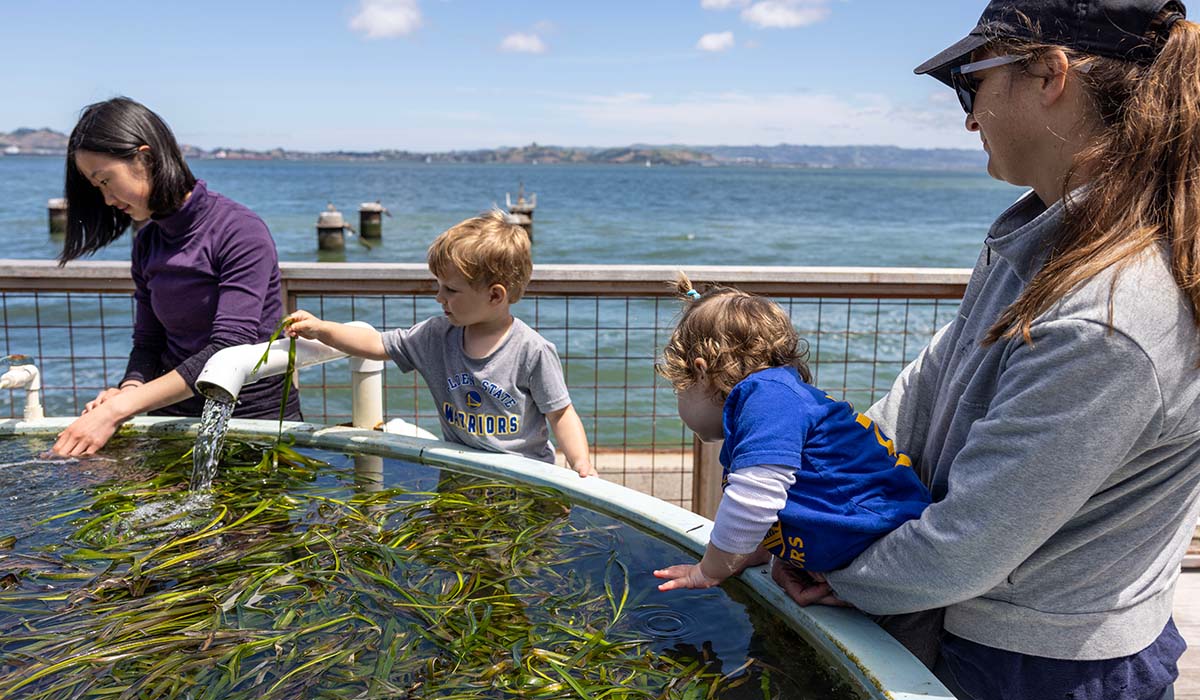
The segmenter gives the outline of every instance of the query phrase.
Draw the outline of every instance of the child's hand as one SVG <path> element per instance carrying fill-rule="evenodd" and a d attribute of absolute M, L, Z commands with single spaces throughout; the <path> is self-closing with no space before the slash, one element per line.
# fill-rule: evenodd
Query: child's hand
<path fill-rule="evenodd" d="M 749 566 L 764 563 L 763 554 L 769 559 L 770 555 L 764 548 L 760 547 L 754 552 L 743 554 L 727 552 L 717 547 L 710 542 L 707 546 L 701 561 L 695 565 L 677 565 L 654 571 L 655 577 L 670 579 L 658 587 L 661 592 L 681 588 L 708 588 L 719 584 L 727 578 L 740 573 Z"/>
<path fill-rule="evenodd" d="M 720 584 L 723 579 L 713 578 L 704 574 L 699 564 L 675 565 L 667 568 L 653 571 L 656 578 L 670 579 L 658 586 L 659 591 L 666 591 L 678 589 L 700 589 L 709 588 Z"/>
<path fill-rule="evenodd" d="M 286 335 L 291 338 L 300 337 L 311 339 L 319 339 L 324 322 L 307 311 L 298 310 L 287 317 L 288 324 L 286 328 Z"/>
<path fill-rule="evenodd" d="M 589 459 L 585 458 L 576 462 L 572 467 L 579 475 L 581 477 L 598 476 L 598 472 L 591 463 Z"/>

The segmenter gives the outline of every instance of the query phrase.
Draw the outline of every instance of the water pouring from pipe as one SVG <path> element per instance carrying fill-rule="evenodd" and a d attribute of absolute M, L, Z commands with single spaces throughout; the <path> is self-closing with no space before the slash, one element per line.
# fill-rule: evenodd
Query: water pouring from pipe
<path fill-rule="evenodd" d="M 290 367 L 297 370 L 346 357 L 346 353 L 314 340 L 299 338 L 275 340 L 257 344 L 228 347 L 217 352 L 208 361 L 196 381 L 196 388 L 207 399 L 193 454 L 193 475 L 191 484 L 192 490 L 204 490 L 211 486 L 228 422 L 239 394 L 244 386 L 264 378 L 286 373 Z M 355 377 L 355 426 L 372 428 L 382 421 L 382 377 L 384 366 L 381 361 L 352 358 L 351 369 Z M 379 384 L 379 391 L 363 391 L 364 401 L 357 398 L 359 384 L 366 385 Z M 347 325 L 371 328 L 370 324 L 354 320 Z M 294 361 L 290 358 L 292 342 L 295 344 Z"/>

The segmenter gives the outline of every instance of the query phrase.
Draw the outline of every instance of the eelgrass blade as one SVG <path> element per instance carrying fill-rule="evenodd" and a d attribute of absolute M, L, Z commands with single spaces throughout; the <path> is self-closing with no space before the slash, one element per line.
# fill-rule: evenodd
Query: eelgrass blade
<path fill-rule="evenodd" d="M 278 324 L 267 342 L 267 348 L 251 370 L 251 374 L 256 373 L 260 367 L 268 361 L 270 350 L 270 346 L 283 332 L 291 323 L 291 319 L 285 316 Z"/>

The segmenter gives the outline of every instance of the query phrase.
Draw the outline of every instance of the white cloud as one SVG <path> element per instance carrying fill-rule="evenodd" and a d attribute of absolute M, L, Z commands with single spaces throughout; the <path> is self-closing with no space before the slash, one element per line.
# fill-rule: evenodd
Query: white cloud
<path fill-rule="evenodd" d="M 820 22 L 829 16 L 831 10 L 826 4 L 826 0 L 762 0 L 743 10 L 741 16 L 743 20 L 758 27 L 769 28 L 796 28 Z"/>
<path fill-rule="evenodd" d="M 726 92 L 714 94 L 697 94 L 674 99 L 659 99 L 643 93 L 583 97 L 562 106 L 564 111 L 575 116 L 574 129 L 581 134 L 591 134 L 594 141 L 622 142 L 679 143 L 702 145 L 784 143 L 830 145 L 888 144 L 906 147 L 978 147 L 978 138 L 962 129 L 962 115 L 956 104 L 899 104 L 884 95 L 843 96 L 820 94 Z"/>
<path fill-rule="evenodd" d="M 749 4 L 749 0 L 701 0 L 701 7 L 705 9 L 719 10 L 723 10 L 735 7 L 742 7 Z"/>
<path fill-rule="evenodd" d="M 624 105 L 642 104 L 649 103 L 654 97 L 648 93 L 625 92 L 627 93 L 618 93 L 611 95 L 594 95 L 581 98 L 582 103 L 598 105 L 605 107 L 620 107 Z"/>
<path fill-rule="evenodd" d="M 717 33 L 709 33 L 702 36 L 696 44 L 696 48 L 703 51 L 714 52 L 719 52 L 727 50 L 734 47 L 735 42 L 733 32 L 728 31 Z"/>
<path fill-rule="evenodd" d="M 361 32 L 369 39 L 388 38 L 406 35 L 411 33 L 420 27 L 422 19 L 420 10 L 417 0 L 362 0 L 359 11 L 351 20 L 349 25 L 351 29 Z"/>
<path fill-rule="evenodd" d="M 509 52 L 541 54 L 546 52 L 547 48 L 544 42 L 537 34 L 529 33 L 515 33 L 507 36 L 503 39 L 500 45 L 500 50 Z"/>

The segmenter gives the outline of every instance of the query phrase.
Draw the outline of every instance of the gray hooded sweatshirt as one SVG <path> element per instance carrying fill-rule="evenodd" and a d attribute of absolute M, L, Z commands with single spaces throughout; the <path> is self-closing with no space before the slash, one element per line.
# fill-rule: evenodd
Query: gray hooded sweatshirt
<path fill-rule="evenodd" d="M 1020 338 L 983 345 L 987 331 L 1042 267 L 1062 225 L 1062 202 L 1047 209 L 1031 191 L 996 220 L 970 279 L 959 314 L 901 374 L 889 394 L 867 413 L 911 456 L 936 501 L 921 516 L 883 537 L 847 567 L 828 576 L 837 594 L 872 614 L 894 614 L 946 606 L 945 627 L 951 633 L 983 645 L 1031 655 L 1078 661 L 1114 658 L 1140 652 L 1159 635 L 1171 614 L 1174 586 L 1200 507 L 1200 340 L 1189 305 L 1171 276 L 1168 250 L 1157 245 L 1118 270 L 1110 269 L 1079 285 L 1033 323 L 1031 345 Z"/>

